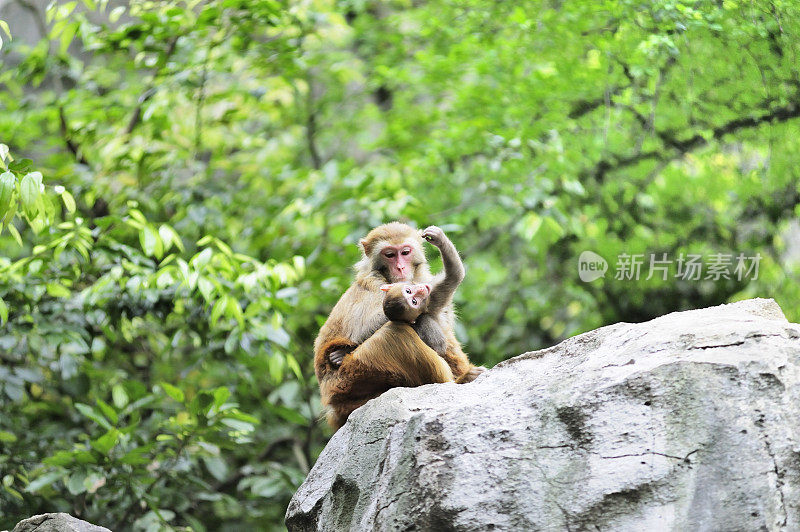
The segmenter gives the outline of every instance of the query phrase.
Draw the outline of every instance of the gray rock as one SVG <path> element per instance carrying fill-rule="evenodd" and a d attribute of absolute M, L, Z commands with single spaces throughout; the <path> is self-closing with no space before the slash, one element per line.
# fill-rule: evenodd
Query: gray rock
<path fill-rule="evenodd" d="M 97 526 L 74 517 L 66 513 L 48 513 L 31 517 L 17 523 L 12 532 L 112 532 L 105 527 Z"/>
<path fill-rule="evenodd" d="M 773 300 L 755 299 L 717 307 L 670 314 L 645 323 L 611 325 L 567 340 L 551 348 L 521 355 L 500 364 L 468 385 L 442 384 L 391 390 L 354 412 L 346 425 L 334 435 L 289 505 L 285 519 L 289 530 L 613 530 L 617 531 L 706 530 L 800 530 L 800 326 L 789 323 Z"/>

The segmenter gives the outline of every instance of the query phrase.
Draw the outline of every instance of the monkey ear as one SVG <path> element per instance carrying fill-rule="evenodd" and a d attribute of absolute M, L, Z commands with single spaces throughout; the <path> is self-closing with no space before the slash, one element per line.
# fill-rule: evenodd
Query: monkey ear
<path fill-rule="evenodd" d="M 386 292 L 387 292 L 391 289 L 392 285 L 390 284 L 385 284 L 380 286 L 380 290 Z"/>
<path fill-rule="evenodd" d="M 366 255 L 368 255 L 369 254 L 367 248 L 367 239 L 364 238 L 364 239 L 359 240 L 359 245 L 365 254 Z"/>

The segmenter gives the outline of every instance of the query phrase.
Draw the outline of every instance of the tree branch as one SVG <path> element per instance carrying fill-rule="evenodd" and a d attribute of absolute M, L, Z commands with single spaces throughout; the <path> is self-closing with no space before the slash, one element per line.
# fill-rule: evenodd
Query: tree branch
<path fill-rule="evenodd" d="M 132 112 L 131 117 L 125 130 L 126 135 L 131 134 L 140 121 L 143 107 L 144 104 L 156 93 L 155 80 L 161 70 L 161 66 L 156 66 L 152 74 L 152 78 L 147 88 L 138 99 L 137 105 Z M 170 41 L 164 57 L 164 65 L 175 51 L 179 36 L 174 36 Z"/>
<path fill-rule="evenodd" d="M 308 89 L 306 105 L 307 107 L 306 132 L 306 139 L 313 166 L 317 170 L 321 168 L 322 162 L 316 142 L 317 125 L 316 114 L 314 109 L 313 82 L 309 74 L 308 79 Z"/>
<path fill-rule="evenodd" d="M 78 163 L 89 166 L 88 162 L 81 151 L 79 146 L 72 140 L 72 133 L 70 130 L 64 110 L 63 106 L 59 105 L 58 109 L 61 135 L 67 148 L 73 155 Z"/>
<path fill-rule="evenodd" d="M 594 177 L 598 182 L 602 182 L 607 174 L 639 163 L 646 160 L 667 161 L 672 161 L 681 157 L 690 152 L 707 145 L 710 140 L 720 141 L 726 135 L 735 133 L 741 130 L 757 127 L 766 123 L 781 123 L 800 116 L 800 105 L 793 102 L 784 106 L 775 108 L 755 117 L 742 117 L 731 120 L 712 129 L 710 135 L 704 136 L 700 134 L 696 134 L 684 140 L 678 140 L 667 132 L 659 131 L 654 131 L 655 135 L 665 144 L 664 148 L 673 151 L 653 150 L 628 156 L 615 155 L 600 160 L 592 167 L 581 172 L 582 177 Z M 645 118 L 640 115 L 636 119 L 641 123 L 647 123 Z"/>

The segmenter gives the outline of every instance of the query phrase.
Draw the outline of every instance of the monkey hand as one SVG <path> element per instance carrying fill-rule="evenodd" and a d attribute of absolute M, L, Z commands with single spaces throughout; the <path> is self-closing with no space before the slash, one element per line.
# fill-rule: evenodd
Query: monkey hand
<path fill-rule="evenodd" d="M 447 240 L 444 231 L 440 228 L 436 226 L 430 226 L 421 232 L 421 237 L 428 241 L 430 243 L 438 248 L 440 248 L 444 245 Z"/>
<path fill-rule="evenodd" d="M 332 351 L 328 354 L 328 358 L 332 365 L 336 367 L 341 366 L 345 355 L 352 351 L 353 348 L 349 347 L 341 347 L 343 348 L 336 349 Z"/>

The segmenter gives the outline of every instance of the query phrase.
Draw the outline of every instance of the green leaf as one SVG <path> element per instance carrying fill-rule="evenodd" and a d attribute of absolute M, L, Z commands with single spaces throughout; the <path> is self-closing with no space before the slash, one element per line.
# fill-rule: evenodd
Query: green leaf
<path fill-rule="evenodd" d="M 67 191 L 62 191 L 61 196 L 62 200 L 66 208 L 68 213 L 73 214 L 76 210 L 76 204 L 74 198 L 71 193 Z"/>
<path fill-rule="evenodd" d="M 174 244 L 181 252 L 185 251 L 183 243 L 179 235 L 170 225 L 163 224 L 158 228 L 158 233 L 164 244 L 165 250 L 170 248 L 170 246 Z"/>
<path fill-rule="evenodd" d="M 8 307 L 4 300 L 0 297 L 0 325 L 4 325 L 8 321 L 9 311 Z"/>
<path fill-rule="evenodd" d="M 77 495 L 85 491 L 84 482 L 86 478 L 86 471 L 76 471 L 71 474 L 67 482 L 66 481 L 66 486 L 70 494 Z"/>
<path fill-rule="evenodd" d="M 269 410 L 276 414 L 287 421 L 300 425 L 304 425 L 308 423 L 308 420 L 301 414 L 297 411 L 285 406 L 279 405 L 269 405 Z"/>
<path fill-rule="evenodd" d="M 6 172 L 0 175 L 0 219 L 3 219 L 8 211 L 9 205 L 10 205 L 13 193 L 16 187 L 16 176 L 11 172 Z"/>
<path fill-rule="evenodd" d="M 94 421 L 104 428 L 110 430 L 114 427 L 99 413 L 95 409 L 88 405 L 80 403 L 76 403 L 74 407 L 86 417 Z"/>
<path fill-rule="evenodd" d="M 278 327 L 274 327 L 268 324 L 264 329 L 264 333 L 266 337 L 269 341 L 273 342 L 284 348 L 288 347 L 290 341 L 290 337 L 286 331 L 282 328 Z"/>
<path fill-rule="evenodd" d="M 304 380 L 303 376 L 302 371 L 299 364 L 295 358 L 290 354 L 285 355 L 286 362 L 289 367 L 295 375 L 298 380 L 302 382 Z"/>
<path fill-rule="evenodd" d="M 23 245 L 23 242 L 20 235 L 18 231 L 14 225 L 7 225 L 9 232 L 20 247 Z"/>
<path fill-rule="evenodd" d="M 91 446 L 103 455 L 107 455 L 113 447 L 117 444 L 119 436 L 119 431 L 116 429 L 111 429 L 106 434 L 95 440 L 91 440 Z"/>
<path fill-rule="evenodd" d="M 225 387 L 219 387 L 214 390 L 214 404 L 216 408 L 221 407 L 230 396 L 230 391 Z"/>
<path fill-rule="evenodd" d="M 26 172 L 30 168 L 33 163 L 31 159 L 24 158 L 22 159 L 16 160 L 12 162 L 8 165 L 9 170 L 12 170 L 18 173 Z"/>
<path fill-rule="evenodd" d="M 41 194 L 41 173 L 37 172 L 33 172 L 25 175 L 21 181 L 20 194 L 23 210 L 26 216 L 29 220 L 33 220 L 38 213 L 39 205 L 39 198 Z"/>
<path fill-rule="evenodd" d="M 0 221 L 3 225 L 10 226 L 12 223 L 17 213 L 18 207 L 18 203 L 14 197 L 12 196 L 11 202 L 6 213 Z"/>
<path fill-rule="evenodd" d="M 12 433 L 5 431 L 0 431 L 0 443 L 12 443 L 16 441 L 17 441 L 17 436 Z"/>
<path fill-rule="evenodd" d="M 176 401 L 183 402 L 185 398 L 183 391 L 175 386 L 171 384 L 165 382 L 161 382 L 160 385 L 167 395 Z"/>
<path fill-rule="evenodd" d="M 43 460 L 43 463 L 47 465 L 58 466 L 66 466 L 71 464 L 75 462 L 75 458 L 74 453 L 67 451 L 62 450 L 58 451 L 51 456 Z"/>
<path fill-rule="evenodd" d="M 224 417 L 229 418 L 236 419 L 250 423 L 254 425 L 258 425 L 260 423 L 258 419 L 252 415 L 246 414 L 238 410 L 234 409 L 226 412 Z"/>
<path fill-rule="evenodd" d="M 227 477 L 228 469 L 227 465 L 219 456 L 204 456 L 202 459 L 208 470 L 214 478 L 221 481 Z"/>
<path fill-rule="evenodd" d="M 225 425 L 239 432 L 253 432 L 254 428 L 253 424 L 243 421 L 236 419 L 226 417 L 221 419 L 221 422 Z"/>
<path fill-rule="evenodd" d="M 79 22 L 71 22 L 73 23 L 66 24 L 61 34 L 60 39 L 60 52 L 62 55 L 66 53 L 70 45 L 79 26 Z"/>
<path fill-rule="evenodd" d="M 94 494 L 98 489 L 106 484 L 106 477 L 98 473 L 92 472 L 87 475 L 83 483 L 87 493 Z"/>
<path fill-rule="evenodd" d="M 62 477 L 62 473 L 58 471 L 53 471 L 38 477 L 29 484 L 27 486 L 25 489 L 26 492 L 31 493 L 36 493 L 41 489 L 51 484 Z"/>
<path fill-rule="evenodd" d="M 112 388 L 112 399 L 114 404 L 118 409 L 122 409 L 129 403 L 129 399 L 128 395 L 124 387 L 120 384 L 115 384 Z"/>
<path fill-rule="evenodd" d="M 264 476 L 251 476 L 244 479 L 239 485 L 239 490 L 244 490 L 249 488 L 252 494 L 259 497 L 269 498 L 273 497 L 282 492 L 285 488 L 284 484 L 280 478 L 272 478 Z"/>
<path fill-rule="evenodd" d="M 220 317 L 225 309 L 227 304 L 227 296 L 223 296 L 223 297 L 217 300 L 213 306 L 211 312 L 209 319 L 212 326 L 216 326 L 218 322 Z"/>
<path fill-rule="evenodd" d="M 197 287 L 206 302 L 210 302 L 213 296 L 214 288 L 214 284 L 204 276 L 199 276 L 199 278 L 195 272 L 195 277 L 197 280 Z"/>
<path fill-rule="evenodd" d="M 226 314 L 234 318 L 238 323 L 240 328 L 244 330 L 244 316 L 241 307 L 236 299 L 229 297 L 226 304 Z"/>
<path fill-rule="evenodd" d="M 93 464 L 98 463 L 94 456 L 91 452 L 84 450 L 80 450 L 72 453 L 73 455 L 74 462 L 80 464 Z"/>
<path fill-rule="evenodd" d="M 278 354 L 274 354 L 268 358 L 268 368 L 270 376 L 275 383 L 282 381 L 285 362 L 284 358 Z"/>
<path fill-rule="evenodd" d="M 53 283 L 48 283 L 46 288 L 48 294 L 54 297 L 63 298 L 71 297 L 71 293 L 69 289 L 58 283 L 52 282 Z"/>
<path fill-rule="evenodd" d="M 1 29 L 5 32 L 8 37 L 10 42 L 12 40 L 12 36 L 10 30 L 10 28 L 7 22 L 3 20 L 0 20 L 0 29 Z M 5 155 L 4 157 L 0 152 L 0 158 L 5 159 Z M 6 145 L 6 154 L 8 150 L 7 146 Z"/>
<path fill-rule="evenodd" d="M 113 8 L 109 15 L 109 20 L 112 24 L 116 23 L 125 11 L 126 7 L 124 6 L 118 6 Z"/>
<path fill-rule="evenodd" d="M 105 402 L 98 398 L 96 401 L 98 407 L 107 418 L 114 424 L 116 424 L 118 420 L 118 415 L 114 409 L 109 405 Z"/>
<path fill-rule="evenodd" d="M 9 154 L 9 149 L 7 145 L 2 143 L 0 143 L 0 161 L 5 161 Z M 0 20 L 0 25 L 4 22 Z"/>
<path fill-rule="evenodd" d="M 144 446 L 133 449 L 124 455 L 120 460 L 123 463 L 131 465 L 141 465 L 149 463 L 151 460 L 149 453 L 153 446 L 151 445 Z"/>
<path fill-rule="evenodd" d="M 145 225 L 142 229 L 139 234 L 141 246 L 147 256 L 155 256 L 157 259 L 161 257 L 163 250 L 163 246 L 157 233 L 150 225 Z"/>
<path fill-rule="evenodd" d="M 190 264 L 199 270 L 203 269 L 209 262 L 213 254 L 212 248 L 206 248 L 199 252 L 190 260 Z"/>
<path fill-rule="evenodd" d="M 24 498 L 20 492 L 13 488 L 9 486 L 4 486 L 4 490 L 15 498 L 21 501 L 24 501 Z"/>
<path fill-rule="evenodd" d="M 305 259 L 301 256 L 293 256 L 293 265 L 299 276 L 303 276 L 305 271 Z"/>

